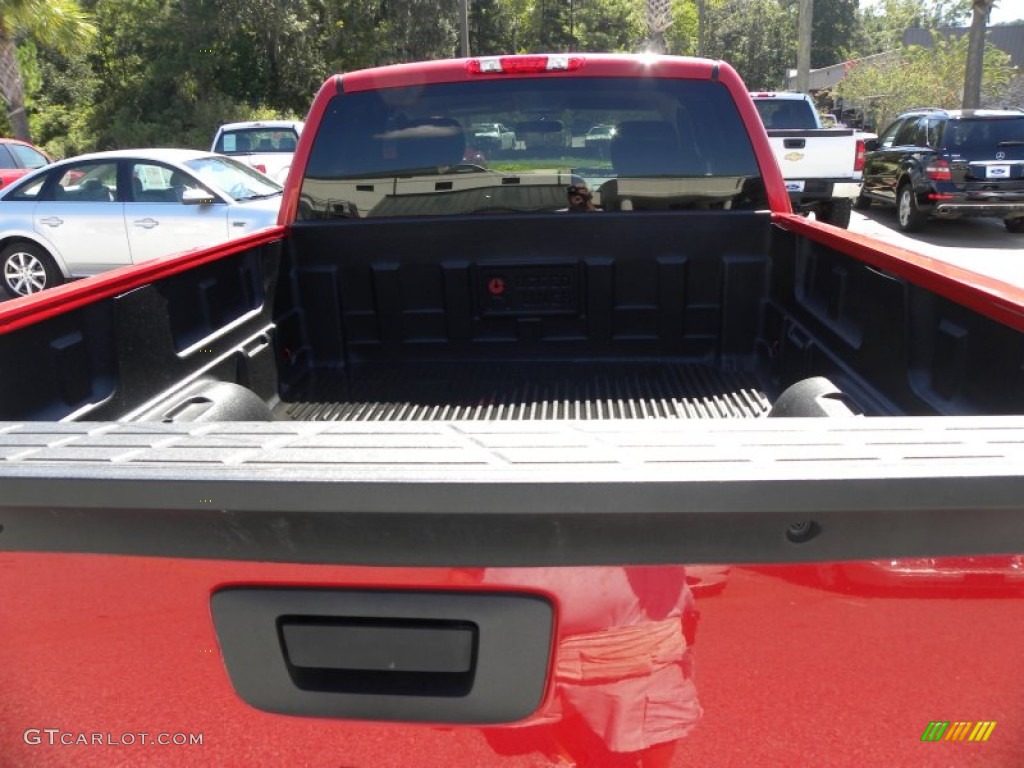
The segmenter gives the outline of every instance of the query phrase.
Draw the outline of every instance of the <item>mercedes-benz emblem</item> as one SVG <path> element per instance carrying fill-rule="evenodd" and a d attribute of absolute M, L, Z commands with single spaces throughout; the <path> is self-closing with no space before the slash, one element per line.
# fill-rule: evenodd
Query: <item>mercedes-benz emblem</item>
<path fill-rule="evenodd" d="M 998 152 L 997 152 L 995 156 L 997 160 L 1004 160 L 1006 156 L 1005 152 L 1000 151 Z"/>

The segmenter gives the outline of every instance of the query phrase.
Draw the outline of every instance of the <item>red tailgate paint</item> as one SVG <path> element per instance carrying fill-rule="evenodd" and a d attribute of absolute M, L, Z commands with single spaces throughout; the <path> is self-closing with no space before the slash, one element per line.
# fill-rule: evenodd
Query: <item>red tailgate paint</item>
<path fill-rule="evenodd" d="M 677 567 L 530 569 L 384 569 L 47 554 L 2 554 L 0 560 L 3 625 L 0 640 L 0 766 L 254 766 L 549 766 L 573 756 L 578 766 L 639 765 L 637 753 L 612 755 L 593 728 L 609 710 L 609 696 L 625 706 L 626 721 L 654 731 L 686 733 L 646 752 L 646 765 L 679 766 L 1019 766 L 1024 752 L 1024 710 L 1018 693 L 1024 674 L 1024 589 L 1009 574 L 1008 557 L 931 560 L 929 567 L 964 573 L 959 582 L 934 581 L 925 573 L 888 583 L 885 562 L 830 566 L 731 567 L 723 589 L 695 595 L 700 616 L 686 660 L 659 665 L 688 683 L 651 686 L 632 661 L 612 666 L 624 675 L 620 683 L 583 685 L 567 680 L 565 670 L 581 629 L 645 621 L 648 614 L 672 617 L 686 600 Z M 209 611 L 210 594 L 220 587 L 239 584 L 432 589 L 516 589 L 549 592 L 559 608 L 558 673 L 538 716 L 511 727 L 422 726 L 286 717 L 257 711 L 237 698 L 226 675 Z M 75 733 L 203 733 L 202 746 L 77 746 L 25 744 L 24 732 L 33 728 Z M 933 720 L 995 721 L 997 725 L 987 743 L 923 743 L 920 736 Z M 635 695 L 635 684 L 678 694 L 674 703 Z"/>

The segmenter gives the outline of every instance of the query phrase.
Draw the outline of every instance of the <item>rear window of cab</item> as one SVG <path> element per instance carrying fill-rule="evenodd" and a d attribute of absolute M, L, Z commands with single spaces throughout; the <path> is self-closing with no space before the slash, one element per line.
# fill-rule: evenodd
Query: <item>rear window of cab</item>
<path fill-rule="evenodd" d="M 329 104 L 314 139 L 300 198 L 299 219 L 543 212 L 565 209 L 567 188 L 585 182 L 603 210 L 635 210 L 768 208 L 752 144 L 729 90 L 718 82 L 662 78 L 535 78 L 528 77 L 392 88 L 335 95 Z M 498 143 L 480 131 L 481 126 L 503 126 L 515 136 Z M 604 147 L 592 139 L 603 130 L 610 139 Z"/>
<path fill-rule="evenodd" d="M 221 132 L 213 151 L 220 154 L 232 155 L 254 153 L 294 153 L 299 135 L 295 130 L 288 128 L 254 128 Z"/>

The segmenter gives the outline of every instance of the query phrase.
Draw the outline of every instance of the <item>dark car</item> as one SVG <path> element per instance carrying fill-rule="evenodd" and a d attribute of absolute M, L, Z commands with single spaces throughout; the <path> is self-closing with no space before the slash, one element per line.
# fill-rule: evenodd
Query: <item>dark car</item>
<path fill-rule="evenodd" d="M 896 205 L 900 230 L 910 232 L 920 230 L 930 218 L 956 218 L 964 216 L 1000 217 L 1010 232 L 1024 232 L 1024 110 L 958 110 L 922 109 L 903 114 L 884 130 L 877 140 L 868 140 L 862 191 L 856 202 L 856 208 L 866 208 L 876 201 Z"/>

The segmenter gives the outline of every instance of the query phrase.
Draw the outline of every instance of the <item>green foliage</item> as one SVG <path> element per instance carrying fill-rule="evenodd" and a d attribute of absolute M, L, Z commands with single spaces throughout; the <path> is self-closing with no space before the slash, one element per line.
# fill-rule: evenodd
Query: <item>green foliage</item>
<path fill-rule="evenodd" d="M 38 66 L 41 84 L 27 87 L 30 109 L 30 124 L 33 139 L 55 158 L 69 157 L 92 150 L 95 146 L 95 136 L 88 124 L 86 107 L 93 101 L 98 82 L 85 53 L 80 51 L 62 54 L 52 49 L 42 48 L 38 53 Z"/>
<path fill-rule="evenodd" d="M 834 65 L 847 59 L 846 52 L 857 48 L 857 16 L 858 0 L 830 0 L 814 2 L 810 68 L 819 68 Z"/>
<path fill-rule="evenodd" d="M 633 0 L 604 0 L 600 2 L 575 0 L 575 17 L 574 32 L 576 40 L 573 50 L 590 51 L 626 52 L 639 50 L 645 37 L 644 21 L 641 4 Z"/>
<path fill-rule="evenodd" d="M 7 33 L 15 37 L 27 37 L 65 53 L 80 50 L 95 38 L 96 31 L 82 5 L 74 0 L 0 0 L 0 26 Z"/>
<path fill-rule="evenodd" d="M 666 33 L 667 54 L 698 56 L 698 8 L 696 0 L 673 0 L 672 9 L 673 22 Z"/>
<path fill-rule="evenodd" d="M 705 36 L 706 56 L 725 59 L 739 72 L 750 89 L 783 88 L 787 69 L 795 65 L 797 42 L 796 36 L 798 7 L 794 4 L 784 6 L 775 0 L 724 0 L 719 4 L 710 5 Z"/>
<path fill-rule="evenodd" d="M 901 112 L 917 107 L 957 108 L 961 106 L 968 46 L 969 42 L 966 36 L 956 39 L 945 38 L 935 33 L 933 48 L 910 46 L 882 60 L 851 64 L 844 79 L 831 91 L 832 98 L 842 98 L 847 107 L 863 108 L 880 130 Z M 1017 71 L 1010 63 L 1010 56 L 989 44 L 986 48 L 983 72 L 983 90 L 992 96 L 1010 84 Z"/>
<path fill-rule="evenodd" d="M 943 26 L 954 26 L 969 23 L 971 0 L 883 0 L 878 4 L 861 12 L 859 37 L 850 44 L 850 50 L 866 55 L 900 49 L 905 30 L 912 28 L 935 28 Z"/>
<path fill-rule="evenodd" d="M 379 43 L 382 49 L 389 52 L 387 59 L 380 63 L 390 63 L 434 59 L 455 56 L 458 50 L 459 26 L 457 2 L 438 3 L 425 0 L 391 0 L 383 6 L 386 12 L 381 27 L 384 37 Z"/>
<path fill-rule="evenodd" d="M 475 55 L 489 55 L 504 54 L 513 52 L 508 46 L 513 37 L 516 22 L 514 10 L 509 5 L 498 0 L 476 0 L 470 3 L 469 17 L 470 52 Z"/>
<path fill-rule="evenodd" d="M 91 150 L 142 145 L 208 147 L 217 126 L 225 121 L 302 116 L 327 75 L 378 65 L 451 56 L 458 53 L 459 3 L 449 0 L 78 0 L 0 0 L 0 29 L 18 29 L 17 53 L 33 137 L 53 154 L 63 156 Z M 649 44 L 648 0 L 470 0 L 470 49 L 474 55 L 547 51 L 640 51 Z M 751 88 L 782 88 L 787 69 L 796 65 L 797 0 L 704 0 L 704 56 L 723 58 L 735 66 Z M 897 48 L 906 27 L 969 19 L 970 0 L 884 0 L 876 7 L 857 12 L 855 0 L 816 0 L 812 64 L 821 66 L 842 61 L 850 50 L 862 55 Z M 887 115 L 907 104 L 949 103 L 962 86 L 963 72 L 958 56 L 944 48 L 937 53 L 907 52 L 899 64 L 871 71 L 857 66 L 841 87 L 849 100 L 885 94 Z M 656 0 L 662 10 L 670 1 L 671 23 L 663 32 L 664 48 L 671 54 L 698 55 L 698 0 Z M 986 84 L 990 92 L 1010 70 L 990 53 Z M 74 24 L 59 23 L 48 32 L 33 21 L 55 8 Z M 934 89 L 947 88 L 941 99 Z"/>
<path fill-rule="evenodd" d="M 18 42 L 33 41 L 64 53 L 71 53 L 82 50 L 95 36 L 96 30 L 76 0 L 0 0 L 0 98 L 7 109 L 7 128 L 16 137 L 25 140 L 32 139 L 27 110 L 30 105 L 25 88 L 34 89 L 39 87 L 35 67 L 36 62 L 35 49 L 22 45 L 19 51 L 16 47 Z"/>

